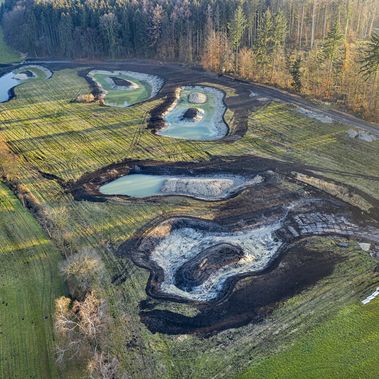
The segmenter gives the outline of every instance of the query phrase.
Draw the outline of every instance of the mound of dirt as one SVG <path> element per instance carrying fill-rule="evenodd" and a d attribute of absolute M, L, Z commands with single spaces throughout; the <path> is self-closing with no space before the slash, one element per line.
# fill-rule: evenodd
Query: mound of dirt
<path fill-rule="evenodd" d="M 244 255 L 243 250 L 238 246 L 234 246 L 227 243 L 222 243 L 209 247 L 182 265 L 177 271 L 175 275 L 175 285 L 179 288 L 187 292 L 204 283 L 211 275 L 215 273 L 223 267 L 238 262 Z"/>
<path fill-rule="evenodd" d="M 91 103 L 95 101 L 95 96 L 91 93 L 87 94 L 81 94 L 76 97 L 75 102 L 80 103 Z"/>
<path fill-rule="evenodd" d="M 181 118 L 182 121 L 190 121 L 192 122 L 199 121 L 203 118 L 204 114 L 204 111 L 200 109 L 196 108 L 188 108 L 184 113 Z"/>
<path fill-rule="evenodd" d="M 20 80 L 25 80 L 36 77 L 35 76 L 35 75 L 32 71 L 28 70 L 24 70 L 15 75 L 14 78 Z"/>
<path fill-rule="evenodd" d="M 202 104 L 206 102 L 207 100 L 207 96 L 204 94 L 200 92 L 193 92 L 195 93 L 191 93 L 188 97 L 188 101 L 191 103 L 198 104 Z"/>
<path fill-rule="evenodd" d="M 252 180 L 248 181 L 242 177 L 232 176 L 226 177 L 213 177 L 193 178 L 189 177 L 169 178 L 165 180 L 160 190 L 162 194 L 185 194 L 205 199 L 216 199 L 225 197 L 230 193 L 240 188 L 245 185 L 255 184 Z"/>
<path fill-rule="evenodd" d="M 122 87 L 124 87 L 128 88 L 134 85 L 133 84 L 133 83 L 125 79 L 120 78 L 115 76 L 111 76 L 110 79 L 114 82 L 115 86 Z"/>

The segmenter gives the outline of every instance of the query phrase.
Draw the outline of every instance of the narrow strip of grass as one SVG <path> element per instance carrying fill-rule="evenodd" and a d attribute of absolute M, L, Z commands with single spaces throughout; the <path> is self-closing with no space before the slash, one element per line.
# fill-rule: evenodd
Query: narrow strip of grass
<path fill-rule="evenodd" d="M 379 366 L 378 358 L 379 342 L 378 316 L 379 312 L 379 298 L 366 305 L 354 304 L 344 308 L 334 317 L 297 341 L 289 348 L 257 363 L 250 367 L 239 379 L 258 378 L 302 379 L 335 378 L 353 379 L 360 378 L 377 378 Z"/>
<path fill-rule="evenodd" d="M 53 378 L 58 377 L 58 372 L 54 362 L 53 345 L 53 321 L 54 299 L 64 293 L 64 287 L 57 268 L 60 254 L 30 213 L 24 209 L 19 200 L 0 182 L 0 378 Z"/>

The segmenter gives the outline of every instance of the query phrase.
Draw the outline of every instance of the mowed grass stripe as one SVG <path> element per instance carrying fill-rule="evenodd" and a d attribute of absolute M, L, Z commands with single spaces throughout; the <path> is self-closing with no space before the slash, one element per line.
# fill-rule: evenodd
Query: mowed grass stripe
<path fill-rule="evenodd" d="M 0 378 L 53 378 L 59 376 L 54 362 L 53 345 L 53 318 L 54 300 L 64 292 L 64 288 L 58 272 L 59 253 L 53 244 L 48 239 L 34 218 L 26 211 L 15 197 L 4 185 L 0 182 Z"/>
<path fill-rule="evenodd" d="M 291 346 L 279 353 L 256 364 L 239 377 L 239 379 L 261 378 L 304 379 L 314 379 L 323 377 L 334 378 L 342 377 L 347 379 L 364 378 L 377 378 L 378 363 L 377 354 L 379 347 L 379 333 L 377 325 L 379 310 L 379 298 L 366 305 L 355 304 L 343 309 L 334 317 L 301 338 Z"/>

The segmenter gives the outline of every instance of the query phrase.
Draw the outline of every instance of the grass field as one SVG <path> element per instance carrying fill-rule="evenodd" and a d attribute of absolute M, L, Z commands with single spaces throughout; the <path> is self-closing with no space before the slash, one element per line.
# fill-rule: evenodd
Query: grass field
<path fill-rule="evenodd" d="M 6 64 L 11 63 L 18 62 L 22 59 L 21 58 L 20 54 L 13 50 L 5 43 L 2 30 L 0 26 L 0 64 Z M 0 3 L 1 5 L 1 0 Z"/>
<path fill-rule="evenodd" d="M 75 180 L 85 173 L 127 158 L 175 161 L 207 160 L 212 155 L 226 156 L 251 154 L 310 164 L 327 176 L 344 181 L 379 198 L 379 187 L 376 179 L 378 163 L 378 141 L 370 143 L 349 139 L 346 135 L 347 126 L 324 124 L 300 115 L 287 106 L 273 103 L 262 108 L 250 116 L 248 133 L 234 144 L 186 141 L 156 136 L 145 129 L 149 110 L 158 104 L 156 99 L 127 109 L 102 107 L 97 104 L 79 104 L 70 102 L 79 93 L 89 92 L 86 81 L 78 76 L 75 70 L 56 71 L 48 81 L 29 81 L 16 89 L 16 99 L 0 105 L 0 136 L 19 157 L 19 182 L 34 196 L 34 201 L 44 212 L 46 219 L 60 232 L 53 235 L 60 244 L 77 249 L 89 247 L 99 252 L 112 275 L 125 271 L 128 277 L 123 284 L 116 286 L 109 283 L 103 290 L 109 302 L 114 323 L 109 334 L 112 353 L 119 358 L 122 367 L 132 377 L 197 378 L 212 377 L 221 373 L 226 377 L 233 377 L 236 372 L 244 371 L 249 364 L 258 362 L 267 357 L 267 353 L 306 335 L 318 324 L 326 328 L 342 308 L 355 314 L 355 318 L 361 317 L 359 300 L 377 285 L 378 279 L 373 272 L 376 262 L 354 244 L 340 252 L 346 259 L 337 266 L 332 275 L 315 286 L 283 303 L 265 322 L 227 331 L 207 339 L 200 339 L 194 336 L 169 336 L 150 333 L 139 319 L 139 302 L 146 298 L 145 289 L 148 273 L 129 262 L 117 259 L 113 253 L 118 246 L 146 223 L 163 214 L 174 213 L 211 219 L 217 207 L 226 203 L 211 204 L 185 198 L 174 198 L 156 203 L 133 202 L 125 205 L 114 202 L 101 203 L 77 202 L 55 181 L 43 178 L 38 171 L 54 174 L 65 180 Z M 326 238 L 316 238 L 309 241 L 309 249 L 316 251 L 338 249 L 333 241 Z M 180 304 L 169 303 L 160 307 L 189 313 L 197 311 Z M 372 335 L 371 322 L 366 322 L 358 332 L 368 336 Z M 19 370 L 26 370 L 27 364 L 21 362 Z M 336 358 L 342 353 L 335 350 Z"/>
<path fill-rule="evenodd" d="M 63 294 L 64 290 L 57 267 L 60 256 L 56 248 L 48 238 L 36 221 L 7 188 L 0 182 L 0 378 L 51 378 L 58 377 L 53 354 L 53 318 L 54 299 Z"/>
<path fill-rule="evenodd" d="M 334 317 L 315 328 L 312 332 L 308 333 L 287 349 L 259 362 L 251 367 L 245 374 L 241 375 L 238 379 L 263 378 L 302 379 L 335 378 L 353 379 L 360 378 L 377 378 L 378 363 L 377 354 L 379 347 L 379 332 L 378 328 L 379 298 L 364 306 L 357 304 L 344 308 Z"/>

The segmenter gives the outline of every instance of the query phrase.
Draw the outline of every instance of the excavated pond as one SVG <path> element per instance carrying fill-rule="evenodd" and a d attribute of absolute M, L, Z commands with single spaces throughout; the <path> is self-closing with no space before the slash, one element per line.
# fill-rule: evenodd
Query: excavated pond
<path fill-rule="evenodd" d="M 177 216 L 158 219 L 141 230 L 119 247 L 117 256 L 130 258 L 135 264 L 151 271 L 146 290 L 148 297 L 146 301 L 141 303 L 141 319 L 151 331 L 172 334 L 194 333 L 206 336 L 251 322 L 258 322 L 269 314 L 281 302 L 313 285 L 319 280 L 333 272 L 334 266 L 346 258 L 339 253 L 327 250 L 312 253 L 305 247 L 310 238 L 319 237 L 338 238 L 379 243 L 379 228 L 376 219 L 362 219 L 362 213 L 356 209 L 324 192 L 299 183 L 295 185 L 283 176 L 266 172 L 264 181 L 259 186 L 249 187 L 239 195 L 228 200 L 225 204 L 217 207 L 212 220 L 185 216 Z M 157 305 L 162 302 L 189 303 L 199 310 L 194 317 L 174 310 L 175 306 L 162 309 Z"/>
<path fill-rule="evenodd" d="M 148 253 L 152 266 L 158 266 L 162 276 L 159 291 L 169 296 L 171 295 L 194 301 L 208 301 L 216 298 L 222 290 L 226 281 L 236 275 L 255 272 L 263 270 L 277 253 L 282 243 L 274 234 L 280 227 L 280 221 L 267 225 L 246 227 L 239 230 L 229 230 L 213 223 L 200 220 L 184 219 L 169 219 L 149 232 L 146 242 L 139 247 L 140 251 L 152 250 Z M 154 246 L 152 246 L 152 239 L 154 239 Z"/>
<path fill-rule="evenodd" d="M 163 85 L 163 80 L 157 76 L 138 72 L 128 71 L 117 71 L 93 70 L 88 73 L 88 77 L 92 79 L 96 83 L 98 87 L 105 105 L 117 107 L 126 107 L 147 100 L 156 96 Z"/>
<path fill-rule="evenodd" d="M 15 87 L 24 83 L 29 80 L 42 79 L 48 79 L 52 76 L 52 72 L 46 68 L 41 66 L 35 65 L 26 65 L 18 68 L 0 77 L 0 103 L 5 102 L 11 99 L 13 94 L 12 92 Z"/>
<path fill-rule="evenodd" d="M 306 201 L 299 200 L 277 210 L 272 216 L 268 216 L 250 225 L 233 225 L 226 227 L 214 222 L 199 219 L 185 218 L 171 218 L 162 222 L 145 233 L 143 240 L 134 254 L 145 261 L 144 265 L 150 268 L 157 278 L 152 292 L 171 298 L 178 298 L 199 302 L 207 302 L 222 296 L 228 281 L 233 278 L 265 271 L 287 244 L 305 236 L 337 235 L 347 237 L 353 236 L 365 239 L 379 240 L 379 232 L 364 230 L 348 220 L 343 214 L 335 215 L 328 212 L 311 210 L 319 208 L 321 203 L 326 208 L 328 204 L 320 199 L 310 199 Z"/>
<path fill-rule="evenodd" d="M 104 185 L 99 188 L 100 193 L 107 195 L 124 195 L 132 197 L 141 198 L 156 196 L 163 196 L 174 195 L 189 196 L 204 200 L 220 200 L 228 197 L 240 191 L 247 186 L 257 184 L 263 181 L 263 177 L 257 176 L 250 180 L 242 176 L 224 175 L 219 177 L 215 176 L 204 176 L 200 177 L 178 176 L 137 174 L 131 174 L 119 178 Z"/>
<path fill-rule="evenodd" d="M 185 86 L 179 88 L 176 93 L 176 98 L 173 103 L 163 115 L 165 126 L 156 133 L 163 136 L 175 138 L 193 140 L 216 140 L 225 137 L 228 132 L 228 127 L 224 120 L 223 116 L 226 110 L 224 102 L 224 93 L 216 88 L 199 86 Z"/>

